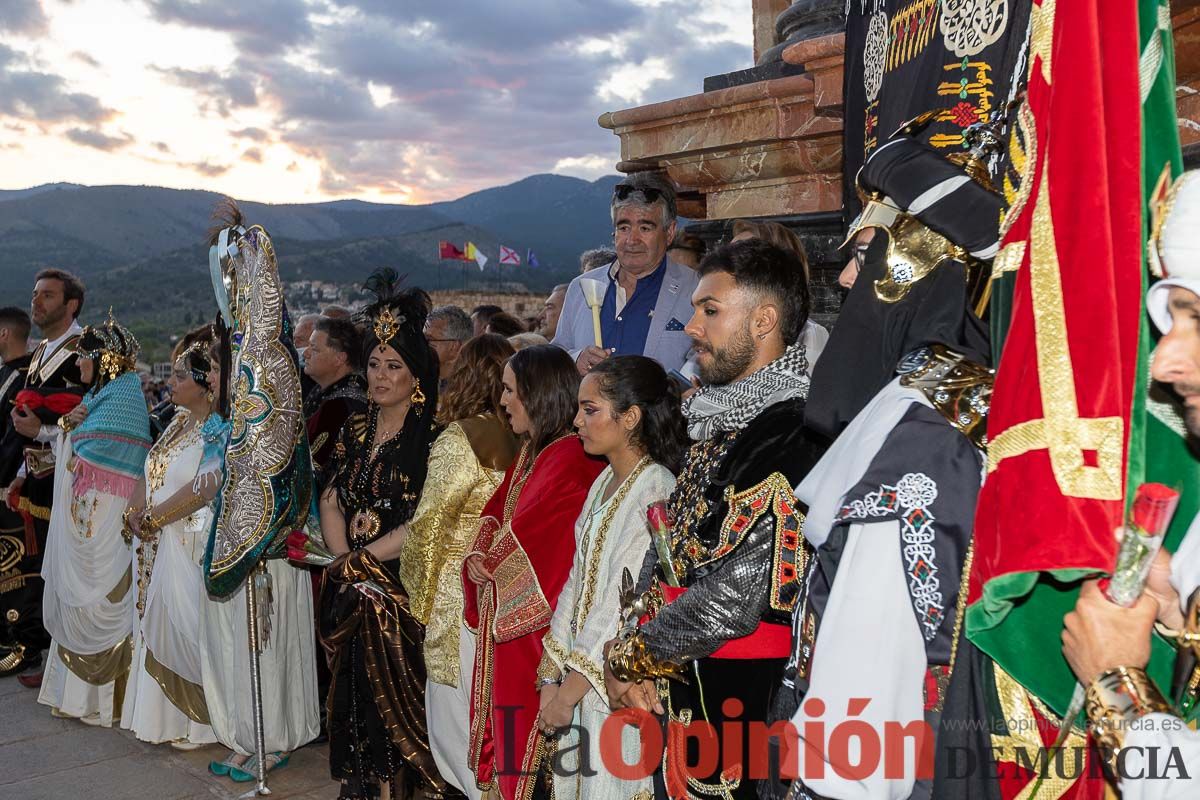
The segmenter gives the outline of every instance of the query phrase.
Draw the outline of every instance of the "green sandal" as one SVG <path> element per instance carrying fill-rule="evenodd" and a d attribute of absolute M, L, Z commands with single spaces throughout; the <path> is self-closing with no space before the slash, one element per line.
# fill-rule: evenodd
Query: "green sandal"
<path fill-rule="evenodd" d="M 256 757 L 252 757 L 241 767 L 232 766 L 229 771 L 229 776 L 233 781 L 243 783 L 257 780 L 257 766 Z M 291 754 L 276 752 L 266 754 L 267 766 L 266 773 L 270 772 L 277 768 L 287 767 Z"/>
<path fill-rule="evenodd" d="M 229 775 L 231 770 L 241 766 L 233 761 L 241 757 L 236 751 L 232 751 L 223 761 L 211 761 L 209 765 L 209 770 L 212 774 L 223 777 Z"/>

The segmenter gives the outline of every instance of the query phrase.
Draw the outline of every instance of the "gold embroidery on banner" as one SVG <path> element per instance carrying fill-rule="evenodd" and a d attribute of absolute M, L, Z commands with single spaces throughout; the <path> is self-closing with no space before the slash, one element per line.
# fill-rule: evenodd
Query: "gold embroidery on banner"
<path fill-rule="evenodd" d="M 913 4 L 894 12 L 890 25 L 889 45 L 887 51 L 886 71 L 890 72 L 910 61 L 921 53 L 933 38 L 933 34 L 938 28 L 938 18 L 939 4 L 938 0 L 917 0 Z"/>
<path fill-rule="evenodd" d="M 1036 61 L 1040 56 L 1042 77 L 1047 85 L 1051 85 L 1053 40 L 1056 0 L 1045 0 L 1040 4 L 1034 3 L 1030 8 L 1031 22 L 1031 31 L 1029 49 L 1029 77 L 1032 78 Z"/>
<path fill-rule="evenodd" d="M 995 280 L 1007 272 L 1016 272 L 1019 268 L 1024 259 L 1027 247 L 1027 243 L 1022 240 L 1005 244 L 994 258 L 991 272 L 990 279 Z"/>
<path fill-rule="evenodd" d="M 1018 109 L 1016 123 L 1011 133 L 1009 150 L 1012 166 L 1015 171 L 1019 185 L 1016 189 L 1002 220 L 999 233 L 1002 242 L 1025 207 L 1033 187 L 1033 168 L 1037 160 L 1037 135 L 1036 120 L 1026 98 L 1021 103 Z M 1006 198 L 1012 186 L 1009 176 L 1005 175 Z"/>
<path fill-rule="evenodd" d="M 1046 757 L 1047 750 L 1040 734 L 1039 721 L 1034 713 L 1034 706 L 1048 724 L 1059 726 L 1063 721 L 1034 699 L 1020 684 L 997 665 L 993 665 L 995 687 L 1005 725 L 1009 731 L 1007 735 L 991 734 L 992 749 L 997 762 L 1024 763 Z M 1058 800 L 1072 788 L 1076 779 L 1058 776 L 1055 769 L 1050 769 L 1038 793 L 1039 800 Z M 1063 745 L 1064 754 L 1085 752 L 1086 739 L 1073 730 Z M 1029 800 L 1037 780 L 1030 780 L 1013 800 Z M 1086 769 L 1075 769 L 1073 765 L 1066 765 L 1064 772 L 1076 776 L 1086 774 Z"/>
<path fill-rule="evenodd" d="M 1068 346 L 1068 331 L 1062 297 L 1062 283 L 1048 188 L 1048 168 L 1044 166 L 1033 212 L 1030 261 L 1029 265 L 1039 381 L 1044 418 L 1021 423 L 1003 432 L 993 440 L 989 448 L 988 469 L 993 472 L 1003 460 L 1036 450 L 1048 449 L 1053 472 L 1061 492 L 1066 496 L 1108 500 L 1120 499 L 1123 486 L 1121 458 L 1124 422 L 1119 416 L 1088 419 L 1080 417 L 1074 379 L 1074 371 Z M 1097 456 L 1097 466 L 1085 464 L 1084 451 L 1094 451 Z"/>

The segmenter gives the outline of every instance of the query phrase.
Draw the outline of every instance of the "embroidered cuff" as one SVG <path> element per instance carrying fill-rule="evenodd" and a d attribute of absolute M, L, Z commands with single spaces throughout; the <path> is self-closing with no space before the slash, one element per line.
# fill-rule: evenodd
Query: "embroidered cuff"
<path fill-rule="evenodd" d="M 1170 707 L 1158 689 L 1141 668 L 1118 667 L 1104 673 L 1088 687 L 1086 697 L 1086 711 L 1091 731 L 1106 762 L 1115 773 L 1116 759 L 1123 745 L 1126 732 L 1137 719 L 1154 712 L 1170 712 Z"/>
<path fill-rule="evenodd" d="M 557 682 L 561 680 L 562 672 L 558 665 L 548 651 L 544 651 L 536 671 L 537 684 L 539 688 L 545 682 Z"/>
<path fill-rule="evenodd" d="M 630 683 L 648 679 L 667 678 L 683 679 L 683 667 L 674 663 L 657 659 L 650 652 L 641 633 L 637 632 L 612 646 L 608 658 L 608 666 L 616 678 L 625 683 Z"/>

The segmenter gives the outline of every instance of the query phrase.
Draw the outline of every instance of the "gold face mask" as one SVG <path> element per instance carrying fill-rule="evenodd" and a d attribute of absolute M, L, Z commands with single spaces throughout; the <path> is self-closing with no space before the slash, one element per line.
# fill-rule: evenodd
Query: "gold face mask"
<path fill-rule="evenodd" d="M 983 272 L 978 263 L 966 250 L 930 228 L 914 216 L 904 212 L 887 202 L 886 198 L 867 198 L 862 212 L 851 225 L 845 244 L 866 228 L 875 228 L 888 236 L 885 276 L 874 282 L 875 295 L 883 303 L 894 304 L 904 299 L 914 284 L 925 278 L 944 262 L 950 260 L 962 263 L 967 267 L 967 286 L 973 298 L 980 294 L 988 295 L 986 282 L 978 279 Z M 987 304 L 987 296 L 979 296 L 976 303 L 976 314 Z"/>

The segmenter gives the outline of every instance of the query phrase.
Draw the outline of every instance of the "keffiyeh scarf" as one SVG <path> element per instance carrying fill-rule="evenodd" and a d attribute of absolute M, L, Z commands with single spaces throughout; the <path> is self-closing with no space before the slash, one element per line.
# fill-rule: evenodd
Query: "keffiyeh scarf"
<path fill-rule="evenodd" d="M 796 343 L 787 348 L 783 355 L 745 378 L 730 384 L 703 386 L 682 405 L 690 437 L 696 441 L 703 441 L 720 432 L 728 432 L 743 429 L 766 408 L 776 403 L 795 397 L 807 398 L 810 384 L 809 366 L 804 343 Z"/>

